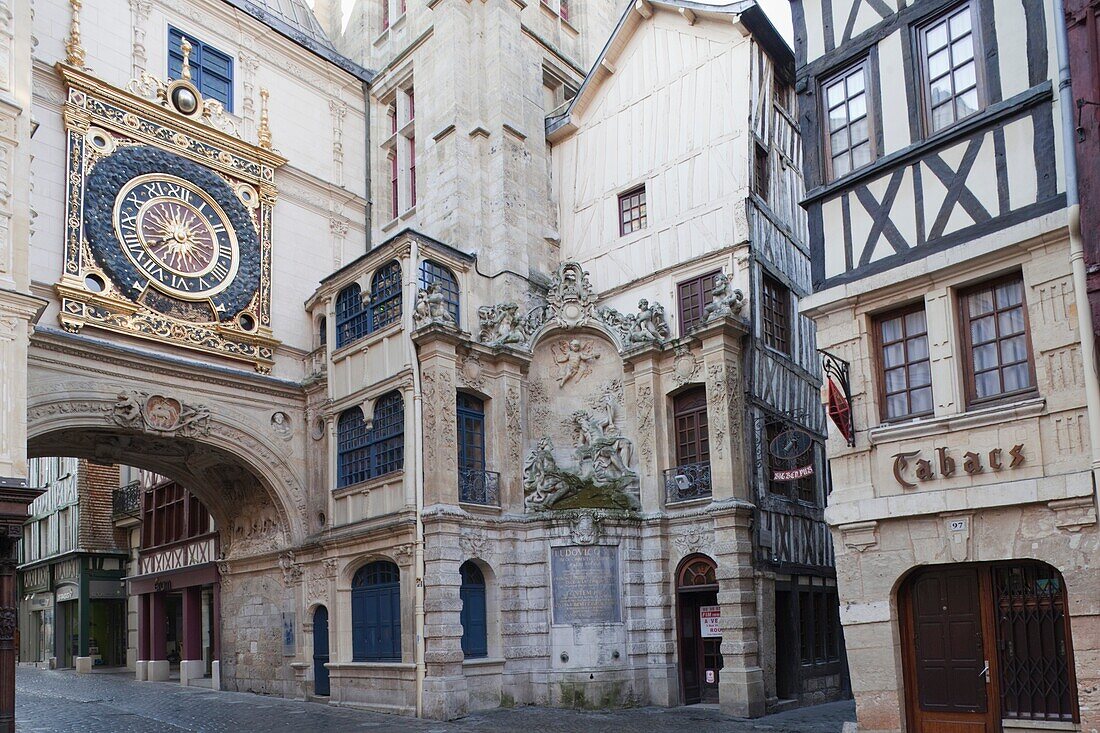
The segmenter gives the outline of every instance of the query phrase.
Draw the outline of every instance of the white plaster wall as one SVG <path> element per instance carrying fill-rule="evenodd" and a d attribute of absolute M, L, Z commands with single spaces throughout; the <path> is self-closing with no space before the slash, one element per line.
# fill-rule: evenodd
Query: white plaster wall
<path fill-rule="evenodd" d="M 749 75 L 749 42 L 730 27 L 703 20 L 692 26 L 679 15 L 659 11 L 632 36 L 614 63 L 617 70 L 596 89 L 586 108 L 572 119 L 578 131 L 553 147 L 554 176 L 558 187 L 562 259 L 580 259 L 601 291 L 613 288 L 747 239 L 744 214 L 735 212 L 746 196 L 748 183 Z M 644 182 L 647 188 L 647 228 L 620 238 L 618 226 L 618 194 Z"/>

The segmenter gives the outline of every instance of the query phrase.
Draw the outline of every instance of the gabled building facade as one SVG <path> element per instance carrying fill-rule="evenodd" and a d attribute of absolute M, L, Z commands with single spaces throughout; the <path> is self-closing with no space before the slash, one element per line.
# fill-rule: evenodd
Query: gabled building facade
<path fill-rule="evenodd" d="M 835 376 L 829 399 L 836 419 L 827 444 L 834 491 L 827 513 L 836 548 L 842 614 L 860 731 L 1089 730 L 1097 726 L 1098 526 L 1089 419 L 1087 380 L 1096 379 L 1092 354 L 1082 349 L 1084 281 L 1074 278 L 1066 208 L 1066 143 L 1063 139 L 1054 4 L 932 0 L 916 3 L 794 1 L 798 87 L 814 294 L 803 301 Z"/>
<path fill-rule="evenodd" d="M 316 329 L 313 375 L 307 384 L 315 477 L 332 491 L 317 546 L 289 557 L 288 577 L 300 583 L 315 663 L 307 681 L 339 703 L 443 718 L 511 702 L 583 707 L 714 702 L 743 717 L 845 694 L 831 545 L 822 519 L 827 494 L 813 324 L 798 315 L 797 299 L 810 291 L 798 139 L 794 124 L 793 57 L 757 6 L 749 1 L 725 6 L 645 2 L 629 7 L 611 29 L 605 4 L 482 5 L 384 6 L 380 35 L 357 36 L 355 11 L 339 42 L 346 53 L 381 67 L 372 85 L 374 181 L 381 180 L 372 250 L 328 276 L 306 304 Z M 484 30 L 458 55 L 430 51 L 464 28 Z M 462 72 L 480 59 L 492 75 Z M 499 47 L 521 49 L 502 64 Z"/>

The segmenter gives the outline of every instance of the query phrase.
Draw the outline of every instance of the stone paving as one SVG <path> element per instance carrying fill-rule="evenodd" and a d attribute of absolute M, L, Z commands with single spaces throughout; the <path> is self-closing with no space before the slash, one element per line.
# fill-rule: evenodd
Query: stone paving
<path fill-rule="evenodd" d="M 433 722 L 249 694 L 216 692 L 169 683 L 137 683 L 129 673 L 99 672 L 82 676 L 70 671 L 47 671 L 21 667 L 17 670 L 17 730 L 21 733 L 103 732 L 108 733 L 171 733 L 178 731 L 245 733 L 252 730 L 267 733 L 330 733 L 364 731 L 379 733 L 684 733 L 747 733 L 751 731 L 770 731 L 774 733 L 840 733 L 844 722 L 854 719 L 854 705 L 844 702 L 791 711 L 751 721 L 724 716 L 714 709 L 695 707 L 637 709 L 604 713 L 576 712 L 534 707 L 524 707 L 478 713 L 454 722 Z"/>

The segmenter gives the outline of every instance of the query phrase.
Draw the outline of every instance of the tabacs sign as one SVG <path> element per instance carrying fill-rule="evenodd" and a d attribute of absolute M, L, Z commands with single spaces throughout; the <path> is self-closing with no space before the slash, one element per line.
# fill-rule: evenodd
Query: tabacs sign
<path fill-rule="evenodd" d="M 917 487 L 917 483 L 909 478 L 910 474 L 918 481 L 924 482 L 940 478 L 948 478 L 956 474 L 958 467 L 957 459 L 949 454 L 950 447 L 939 447 L 934 450 L 936 462 L 920 457 L 921 450 L 899 452 L 893 455 L 893 477 L 903 488 L 912 489 Z M 966 475 L 976 475 L 985 472 L 987 467 L 993 471 L 1016 468 L 1025 463 L 1024 444 L 1016 444 L 1006 452 L 1001 448 L 994 448 L 984 455 L 968 450 L 962 456 L 962 469 Z"/>

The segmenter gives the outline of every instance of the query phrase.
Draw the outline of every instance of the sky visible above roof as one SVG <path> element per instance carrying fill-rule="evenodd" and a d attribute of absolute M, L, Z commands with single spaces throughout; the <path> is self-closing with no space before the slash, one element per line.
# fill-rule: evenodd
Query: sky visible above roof
<path fill-rule="evenodd" d="M 790 47 L 794 48 L 793 37 L 793 30 L 789 0 L 756 0 L 768 16 L 774 26 Z M 342 0 L 343 23 L 346 25 L 354 4 L 356 0 Z M 705 4 L 721 5 L 726 3 L 730 0 L 695 0 Z M 295 2 L 300 0 L 265 0 L 272 4 Z M 312 8 L 314 0 L 305 0 Z"/>

